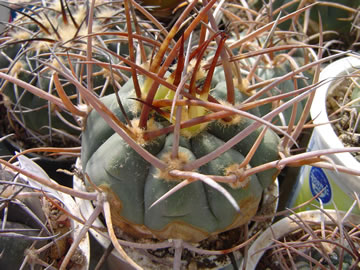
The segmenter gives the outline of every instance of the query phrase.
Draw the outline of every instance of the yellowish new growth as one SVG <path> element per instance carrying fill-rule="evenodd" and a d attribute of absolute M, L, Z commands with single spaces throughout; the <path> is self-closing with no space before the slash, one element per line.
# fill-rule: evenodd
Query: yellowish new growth
<path fill-rule="evenodd" d="M 206 72 L 201 64 L 200 65 L 199 69 L 196 73 L 196 78 L 195 76 L 196 81 L 198 81 L 204 79 L 206 76 Z M 187 70 L 187 72 L 192 72 L 196 64 L 197 59 L 192 59 L 189 63 Z"/>
<path fill-rule="evenodd" d="M 181 135 L 187 138 L 191 138 L 197 135 L 207 128 L 208 124 L 209 123 L 202 123 L 190 127 L 181 129 Z M 185 113 L 182 113 L 182 115 L 185 115 Z M 183 120 L 184 120 L 183 116 L 182 119 Z"/>
<path fill-rule="evenodd" d="M 236 78 L 234 78 L 234 84 L 236 88 L 237 89 L 241 92 L 249 96 L 254 95 L 256 92 L 256 90 L 248 91 L 250 83 L 248 79 L 244 78 L 240 78 L 240 80 L 239 80 Z"/>
<path fill-rule="evenodd" d="M 248 164 L 245 168 L 239 164 L 235 163 L 225 168 L 225 173 L 224 171 L 225 176 L 232 176 L 232 175 L 236 176 L 236 181 L 232 183 L 229 183 L 230 186 L 235 189 L 239 188 L 243 188 L 247 186 L 248 185 L 250 180 L 249 177 L 242 179 L 243 177 L 243 175 L 246 170 L 246 169 L 250 169 L 252 167 Z"/>
<path fill-rule="evenodd" d="M 167 168 L 164 170 L 157 170 L 157 174 L 156 177 L 162 179 L 172 181 L 178 181 L 183 180 L 171 175 L 168 173 L 172 170 L 180 170 L 182 169 L 184 165 L 188 163 L 190 159 L 188 154 L 183 152 L 179 152 L 177 158 L 173 158 L 171 152 L 167 152 L 169 153 L 164 154 L 162 158 L 163 161 L 167 164 Z"/>

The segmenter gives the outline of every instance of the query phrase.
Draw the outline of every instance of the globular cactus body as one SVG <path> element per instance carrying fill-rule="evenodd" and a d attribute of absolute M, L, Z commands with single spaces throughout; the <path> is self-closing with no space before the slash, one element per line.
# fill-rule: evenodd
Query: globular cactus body
<path fill-rule="evenodd" d="M 86 3 L 73 4 L 69 2 L 66 8 L 60 6 L 60 1 L 47 2 L 48 7 L 42 6 L 33 11 L 27 9 L 17 16 L 9 27 L 5 40 L 0 47 L 2 60 L 0 67 L 6 69 L 9 74 L 50 94 L 59 97 L 54 82 L 54 72 L 53 67 L 60 68 L 60 61 L 69 71 L 73 71 L 77 79 L 83 83 L 87 84 L 87 64 L 81 63 L 87 60 L 86 55 L 88 27 L 86 21 Z M 77 137 L 80 133 L 79 124 L 70 113 L 62 108 L 51 105 L 45 100 L 8 81 L 3 83 L 1 91 L 7 101 L 5 103 L 18 122 L 32 134 L 45 135 L 50 135 L 50 142 L 64 142 L 60 131 L 60 138 L 56 138 L 56 129 Z M 114 29 L 113 22 L 119 20 L 115 10 L 101 4 L 95 11 L 93 31 L 102 34 L 94 40 L 93 59 L 98 59 L 105 63 L 117 64 L 119 62 L 106 52 L 107 48 L 117 49 L 116 45 L 109 41 L 110 36 L 103 33 Z M 112 78 L 116 78 L 121 83 L 115 71 L 112 75 L 104 68 L 97 65 L 92 65 L 92 88 L 102 95 L 106 92 L 113 91 Z M 66 94 L 75 105 L 79 102 L 77 88 L 60 74 L 59 79 Z"/>
<path fill-rule="evenodd" d="M 275 169 L 253 175 L 241 182 L 231 184 L 227 183 L 221 184 L 232 196 L 240 207 L 240 212 L 236 211 L 223 194 L 200 181 L 196 181 L 179 190 L 165 199 L 152 206 L 159 198 L 183 180 L 169 175 L 167 171 L 162 171 L 149 164 L 109 127 L 96 111 L 92 111 L 87 119 L 86 127 L 82 139 L 82 162 L 83 168 L 93 182 L 107 191 L 113 204 L 112 215 L 115 223 L 125 231 L 138 237 L 145 236 L 149 237 L 155 236 L 159 239 L 179 238 L 193 242 L 197 242 L 210 236 L 247 223 L 256 213 L 264 189 L 276 178 L 277 170 Z M 168 164 L 169 169 L 182 168 L 182 164 L 187 164 L 212 152 L 253 122 L 244 118 L 235 123 L 227 123 L 222 120 L 215 121 L 208 128 L 191 137 L 181 137 L 178 158 L 171 157 L 173 134 L 160 137 L 143 145 L 151 153 Z M 213 175 L 224 176 L 238 173 L 242 162 L 262 130 L 259 128 L 234 147 L 224 153 L 217 158 L 200 167 L 197 171 L 205 175 Z M 270 128 L 250 162 L 251 167 L 277 159 L 279 138 Z M 131 96 L 133 85 L 131 81 L 124 85 L 120 92 L 120 96 L 126 111 L 132 112 L 131 118 L 135 116 L 136 101 L 125 98 Z M 117 115 L 121 115 L 114 96 L 103 97 L 103 102 Z M 216 88 L 210 93 L 214 96 L 222 96 L 221 91 Z"/>
<path fill-rule="evenodd" d="M 33 244 L 34 240 L 30 240 L 25 238 L 23 239 L 19 238 L 9 237 L 0 236 L 0 248 L 2 251 L 2 257 L 0 260 L 0 265 L 1 269 L 13 269 L 19 269 L 25 256 L 27 249 Z M 37 236 L 38 232 L 32 228 L 28 226 L 21 223 L 14 222 L 8 221 L 6 224 L 6 230 L 26 230 L 23 234 L 27 236 Z M 3 225 L 1 221 L 0 219 L 0 225 Z"/>
<path fill-rule="evenodd" d="M 320 21 L 322 24 L 322 29 L 335 31 L 339 34 L 344 34 L 349 32 L 352 26 L 351 17 L 352 19 L 353 14 L 344 8 L 340 8 L 335 6 L 331 6 L 332 3 L 337 4 L 356 9 L 360 6 L 360 1 L 356 0 L 348 0 L 312 1 L 303 1 L 281 0 L 277 0 L 272 3 L 273 10 L 280 8 L 282 8 L 284 13 L 290 13 L 303 6 L 311 4 L 315 2 L 327 2 L 323 4 L 318 4 L 311 8 L 310 17 L 311 21 L 309 30 L 313 33 L 318 33 L 320 26 L 319 27 Z M 289 29 L 291 22 L 289 21 L 278 25 L 284 29 Z M 301 24 L 303 21 L 305 17 L 301 16 Z M 294 1 L 294 3 L 289 6 L 286 5 Z M 319 19 L 319 15 L 321 18 L 321 22 Z M 286 6 L 286 9 L 281 7 Z"/>
<path fill-rule="evenodd" d="M 281 94 L 285 94 L 289 93 L 295 89 L 300 89 L 312 84 L 313 75 L 308 71 L 298 75 L 298 76 L 303 78 L 295 78 L 291 80 L 286 80 L 270 90 L 267 94 L 261 97 L 264 98 L 271 96 L 276 96 Z M 292 67 L 288 61 L 278 63 L 274 63 L 268 66 L 262 67 L 257 69 L 257 75 L 263 80 L 269 80 L 283 76 L 296 69 L 296 67 Z M 292 114 L 293 106 L 291 106 L 282 112 L 282 117 L 277 116 L 272 120 L 276 124 L 285 126 L 289 124 L 290 120 Z M 278 106 L 279 104 L 273 106 L 271 102 L 265 105 L 259 106 L 260 116 L 263 116 L 270 112 L 273 108 Z M 306 98 L 302 102 L 296 103 L 296 112 L 295 123 L 298 123 L 306 101 Z M 293 59 L 298 66 L 302 66 L 304 62 L 304 59 L 300 57 L 294 57 Z M 291 100 L 294 96 L 289 96 L 291 97 L 281 99 L 281 101 L 284 102 Z"/>

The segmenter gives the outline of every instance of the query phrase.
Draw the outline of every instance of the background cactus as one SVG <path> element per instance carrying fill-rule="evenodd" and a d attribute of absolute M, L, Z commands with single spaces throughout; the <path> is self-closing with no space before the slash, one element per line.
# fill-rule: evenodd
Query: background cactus
<path fill-rule="evenodd" d="M 81 82 L 100 95 L 104 95 L 108 91 L 113 91 L 112 81 L 116 77 L 116 83 L 120 84 L 125 75 L 116 71 L 111 75 L 105 67 L 83 63 L 87 60 L 85 53 L 88 42 L 88 30 L 87 3 L 78 1 L 42 1 L 41 5 L 28 6 L 19 11 L 13 22 L 9 25 L 2 38 L 3 42 L 0 47 L 2 60 L 0 65 L 3 70 L 14 77 L 39 88 L 48 94 L 56 96 L 59 102 L 61 96 L 57 93 L 54 73 L 49 66 L 54 65 L 58 67 L 58 60 L 71 69 Z M 10 82 L 3 81 L 1 91 L 3 95 L 3 103 L 7 106 L 11 122 L 17 123 L 26 130 L 26 145 L 54 146 L 64 145 L 65 141 L 70 145 L 79 145 L 80 123 L 62 106 L 52 104 L 17 85 Z M 121 27 L 122 15 L 109 3 L 100 3 L 96 6 L 93 20 L 92 29 L 94 34 L 92 56 L 97 59 L 107 63 L 120 64 L 102 50 L 102 48 L 110 48 L 121 54 L 121 37 L 114 35 L 105 35 L 106 32 L 118 32 Z M 76 88 L 59 75 L 58 80 L 71 102 L 78 105 L 80 101 Z M 91 80 L 87 80 L 88 68 L 91 68 Z M 21 131 L 16 134 L 21 136 Z M 116 40 L 117 45 L 112 42 Z"/>
<path fill-rule="evenodd" d="M 350 269 L 359 267 L 357 259 L 359 243 L 358 239 L 354 237 L 357 233 L 359 227 L 352 225 L 358 223 L 359 216 L 351 214 L 351 210 L 345 212 L 331 209 L 315 209 L 317 210 L 305 211 L 291 215 L 281 219 L 275 223 L 269 228 L 254 242 L 249 251 L 250 260 L 243 266 L 249 269 L 268 267 L 270 269 L 286 269 L 291 265 L 298 269 L 326 269 L 330 268 L 335 269 Z"/>
<path fill-rule="evenodd" d="M 31 190 L 12 184 L 16 178 L 14 173 L 1 167 L 0 170 L 1 181 L 0 190 L 0 194 L 2 203 L 5 207 L 5 201 L 8 200 L 7 205 L 0 213 L 1 235 L 0 237 L 1 241 L 0 247 L 3 253 L 3 255 L 0 260 L 0 267 L 5 268 L 11 266 L 15 269 L 19 269 L 25 256 L 25 250 L 29 248 L 35 241 L 33 238 L 38 236 L 41 228 L 39 225 L 39 220 L 41 225 L 45 227 L 42 223 L 45 217 L 42 211 L 38 211 L 41 209 L 41 204 L 39 198 L 23 198 L 22 200 L 16 199 L 16 195 L 18 195 L 22 192 L 28 192 Z M 44 241 L 37 243 L 37 248 L 38 248 L 44 245 Z M 4 184 L 7 180 L 8 184 Z"/>
<path fill-rule="evenodd" d="M 358 40 L 358 34 L 356 29 L 357 19 L 357 10 L 360 5 L 360 1 L 353 1 L 349 0 L 340 1 L 336 0 L 324 1 L 301 0 L 297 1 L 285 0 L 277 0 L 267 3 L 271 3 L 271 7 L 274 16 L 277 16 L 280 10 L 284 15 L 290 13 L 302 7 L 316 3 L 307 13 L 304 13 L 300 16 L 279 25 L 282 29 L 290 29 L 297 30 L 300 32 L 306 32 L 309 36 L 318 34 L 320 30 L 320 22 L 321 24 L 321 30 L 329 32 L 323 37 L 328 40 L 332 40 L 335 33 L 336 39 L 340 40 L 346 44 L 342 44 L 346 49 L 353 45 L 354 41 Z"/>

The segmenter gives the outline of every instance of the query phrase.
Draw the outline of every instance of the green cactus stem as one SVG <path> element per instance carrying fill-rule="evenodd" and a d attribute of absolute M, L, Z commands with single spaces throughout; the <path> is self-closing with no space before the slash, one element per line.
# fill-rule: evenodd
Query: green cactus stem
<path fill-rule="evenodd" d="M 85 64 L 87 58 L 85 54 L 87 47 L 87 41 L 88 29 L 86 19 L 86 3 L 73 4 L 69 2 L 64 5 L 63 1 L 55 1 L 43 6 L 39 6 L 35 9 L 20 11 L 14 21 L 10 24 L 0 48 L 2 57 L 1 68 L 14 77 L 39 88 L 52 95 L 59 97 L 54 81 L 54 73 L 53 68 L 59 68 L 59 61 L 68 68 L 82 83 L 87 83 L 87 68 L 93 64 Z M 10 82 L 3 82 L 1 89 L 6 104 L 14 119 L 21 127 L 26 129 L 29 135 L 40 145 L 62 145 L 65 139 L 74 138 L 72 144 L 80 142 L 77 138 L 80 133 L 80 124 L 71 114 L 62 108 L 57 107 Z M 96 9 L 93 26 L 94 38 L 92 55 L 95 61 L 115 65 L 120 63 L 101 48 L 109 48 L 120 52 L 124 50 L 115 33 L 120 31 L 115 26 L 122 18 L 113 7 L 106 5 L 98 5 Z M 122 84 L 128 67 L 124 67 L 125 72 L 114 71 L 110 73 L 108 66 L 93 65 L 91 80 L 94 91 L 101 95 L 111 92 Z M 79 96 L 76 88 L 59 74 L 60 82 L 68 98 L 75 104 L 79 104 Z M 105 35 L 110 30 L 113 34 Z"/>
<path fill-rule="evenodd" d="M 111 200 L 117 205 L 116 210 L 112 211 L 114 222 L 127 232 L 138 237 L 146 235 L 150 237 L 154 235 L 159 239 L 180 238 L 193 242 L 197 242 L 212 235 L 244 224 L 256 213 L 263 189 L 273 182 L 277 174 L 277 170 L 266 171 L 237 184 L 221 184 L 235 199 L 241 209 L 239 214 L 220 192 L 198 181 L 190 184 L 154 206 L 150 207 L 154 202 L 184 179 L 171 176 L 167 171 L 163 171 L 150 165 L 141 157 L 114 132 L 99 115 L 96 111 L 92 111 L 87 119 L 86 128 L 83 134 L 82 145 L 82 162 L 84 170 L 95 184 L 110 192 Z M 217 121 L 207 129 L 186 137 L 182 136 L 179 151 L 177 158 L 171 157 L 171 152 L 173 136 L 159 137 L 154 141 L 145 142 L 144 146 L 151 154 L 155 155 L 166 164 L 168 169 L 181 169 L 183 165 L 212 152 L 226 141 L 252 122 L 244 118 L 233 124 Z M 200 167 L 198 171 L 205 175 L 236 175 L 241 168 L 235 164 L 241 164 L 260 133 L 259 129 L 233 148 L 226 152 L 216 159 Z M 261 164 L 277 159 L 279 138 L 273 131 L 268 130 L 258 149 L 250 162 L 250 166 Z M 128 81 L 121 90 L 123 105 L 126 111 L 136 115 L 133 111 L 137 106 L 137 102 L 122 97 L 134 95 L 132 81 Z M 117 115 L 121 113 L 112 94 L 102 99 L 105 105 Z M 214 97 L 218 91 L 216 87 L 211 93 Z"/>
<path fill-rule="evenodd" d="M 82 136 L 82 146 L 81 161 L 84 172 L 94 184 L 104 190 L 113 206 L 111 211 L 113 223 L 127 233 L 137 238 L 145 237 L 161 239 L 178 238 L 191 242 L 196 242 L 247 223 L 256 214 L 263 192 L 276 178 L 279 172 L 277 168 L 266 168 L 247 177 L 243 177 L 248 170 L 279 160 L 279 150 L 280 138 L 275 131 L 285 134 L 279 128 L 259 118 L 262 114 L 256 104 L 246 109 L 250 114 L 241 113 L 241 107 L 249 96 L 239 83 L 242 79 L 237 66 L 229 61 L 229 57 L 224 57 L 227 35 L 220 31 L 211 34 L 207 40 L 202 35 L 197 46 L 185 56 L 185 43 L 194 27 L 206 12 L 204 8 L 167 55 L 169 45 L 179 28 L 181 23 L 176 23 L 164 40 L 150 64 L 143 65 L 146 69 L 117 56 L 146 77 L 139 82 L 141 95 L 139 95 L 135 80 L 130 79 L 118 92 L 118 99 L 114 94 L 101 98 L 88 116 Z M 127 134 L 119 136 L 120 132 L 115 132 L 111 126 L 113 120 L 103 118 L 105 106 L 109 117 L 121 120 L 121 129 Z M 282 75 L 289 73 L 290 67 L 278 65 Z M 297 88 L 293 84 L 284 85 L 287 93 Z M 178 54 L 176 66 L 169 68 L 171 61 L 175 59 Z M 246 130 L 248 134 L 241 140 L 239 134 Z M 185 19 L 189 6 L 178 20 Z M 226 112 L 226 108 L 237 110 L 237 112 Z M 216 43 L 216 50 L 208 49 Z M 141 145 L 143 152 L 135 151 Z"/>
<path fill-rule="evenodd" d="M 352 32 L 351 34 L 352 25 L 356 16 L 356 11 L 360 4 L 360 1 L 356 0 L 348 0 L 312 1 L 314 0 L 306 1 L 277 0 L 272 2 L 272 7 L 276 17 L 280 10 L 286 14 L 294 11 L 305 6 L 316 2 L 317 4 L 311 8 L 309 24 L 305 27 L 309 30 L 309 34 L 315 34 L 319 32 L 321 22 L 323 31 L 335 31 L 339 36 L 339 37 L 348 41 L 351 39 Z M 282 29 L 289 29 L 292 23 L 295 25 L 303 24 L 306 19 L 304 15 L 301 15 L 291 22 L 291 21 L 286 22 L 279 25 Z M 320 15 L 321 21 L 319 18 Z"/>

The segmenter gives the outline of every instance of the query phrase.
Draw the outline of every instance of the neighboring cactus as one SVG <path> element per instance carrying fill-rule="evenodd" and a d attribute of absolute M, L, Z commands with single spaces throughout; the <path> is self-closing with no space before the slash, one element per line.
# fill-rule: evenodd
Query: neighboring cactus
<path fill-rule="evenodd" d="M 357 11 L 360 6 L 360 0 L 334 0 L 326 1 L 300 0 L 296 1 L 288 0 L 276 0 L 272 2 L 272 9 L 274 12 L 274 16 L 277 16 L 280 10 L 283 14 L 287 14 L 293 12 L 298 9 L 310 4 L 317 3 L 309 10 L 310 15 L 307 19 L 304 14 L 298 17 L 295 17 L 293 21 L 290 21 L 280 24 L 280 28 L 288 30 L 293 25 L 298 30 L 299 24 L 303 25 L 300 31 L 304 31 L 308 30 L 307 34 L 309 35 L 318 34 L 320 30 L 320 22 L 322 25 L 322 31 L 334 31 L 339 37 L 339 39 L 347 41 L 350 45 L 351 44 L 349 40 L 359 38 L 354 35 L 356 31 L 350 31 L 351 29 L 355 29 L 356 22 L 355 21 Z M 303 22 L 307 22 L 306 26 Z"/>
<path fill-rule="evenodd" d="M 246 269 L 261 269 L 266 267 L 268 269 L 287 269 L 292 266 L 295 269 L 359 269 L 359 264 L 358 260 L 360 243 L 356 236 L 359 232 L 359 227 L 353 224 L 358 224 L 360 216 L 351 214 L 351 209 L 347 212 L 330 209 L 317 209 L 292 214 L 279 220 L 270 227 L 258 238 L 249 251 L 249 256 L 252 256 L 251 260 L 247 262 Z M 359 203 L 357 198 L 353 205 Z"/>
<path fill-rule="evenodd" d="M 0 47 L 2 60 L 0 64 L 2 69 L 14 77 L 38 87 L 48 94 L 60 97 L 56 89 L 56 83 L 52 69 L 49 65 L 59 68 L 58 60 L 71 69 L 76 77 L 84 84 L 90 83 L 87 79 L 87 69 L 90 65 L 82 63 L 88 60 L 85 55 L 87 44 L 88 27 L 87 8 L 86 3 L 82 2 L 58 1 L 42 1 L 48 6 L 33 6 L 20 11 L 5 33 Z M 49 103 L 36 95 L 26 91 L 21 87 L 9 82 L 3 82 L 1 90 L 5 104 L 11 117 L 10 122 L 15 121 L 26 130 L 27 144 L 44 146 L 55 145 L 64 145 L 64 141 L 73 142 L 69 145 L 79 144 L 77 137 L 80 133 L 80 126 L 77 120 L 62 107 Z M 106 63 L 117 64 L 117 62 L 102 50 L 103 47 L 121 51 L 120 37 L 112 35 L 103 35 L 107 32 L 118 32 L 115 25 L 121 22 L 121 16 L 117 15 L 118 11 L 109 4 L 105 5 L 96 6 L 94 17 L 93 28 L 94 33 L 92 59 L 96 59 Z M 94 90 L 100 95 L 112 90 L 113 77 L 120 83 L 122 78 L 127 77 L 118 72 L 109 73 L 106 67 L 92 65 L 92 76 L 91 81 Z M 76 88 L 60 76 L 59 81 L 68 97 L 74 104 L 78 104 L 79 98 Z M 117 45 L 113 43 L 112 39 L 117 39 Z"/>
<path fill-rule="evenodd" d="M 259 66 L 256 71 L 258 76 L 265 81 L 280 77 L 290 73 L 303 65 L 308 64 L 305 59 L 308 59 L 308 55 L 304 56 L 304 52 L 300 52 L 300 56 L 291 57 L 290 60 L 283 54 L 276 54 L 270 62 L 263 61 L 263 66 Z M 262 96 L 263 98 L 267 96 L 274 96 L 289 93 L 295 89 L 299 89 L 311 85 L 313 80 L 313 72 L 309 70 L 304 72 L 295 78 L 284 81 L 274 88 L 266 95 Z M 290 124 L 293 107 L 292 105 L 272 121 L 278 125 L 286 126 Z M 301 101 L 303 102 L 296 103 L 296 110 L 295 125 L 299 121 L 305 105 L 306 100 Z M 270 112 L 275 107 L 279 105 L 273 104 L 267 104 L 259 107 L 261 117 L 262 116 Z M 291 96 L 283 99 L 282 102 L 285 102 L 291 100 Z M 308 52 L 305 49 L 305 54 Z"/>

